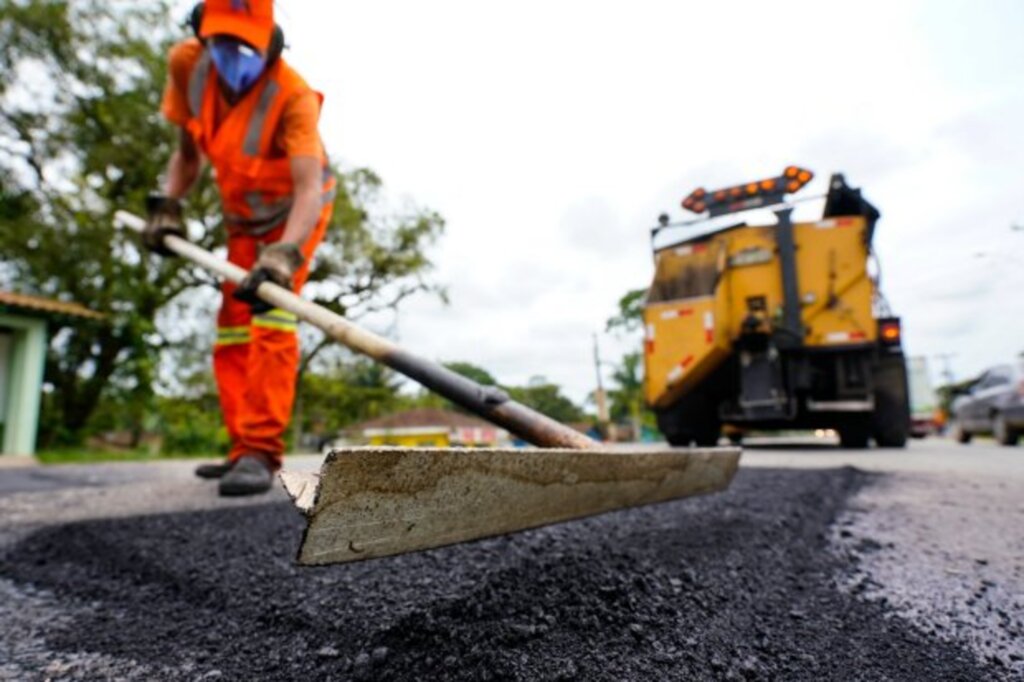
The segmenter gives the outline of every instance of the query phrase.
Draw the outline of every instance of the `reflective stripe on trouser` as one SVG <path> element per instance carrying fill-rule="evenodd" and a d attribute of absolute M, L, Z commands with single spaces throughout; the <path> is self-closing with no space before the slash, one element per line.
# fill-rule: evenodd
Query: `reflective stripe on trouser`
<path fill-rule="evenodd" d="M 251 335 L 249 325 L 244 326 L 230 327 L 218 327 L 215 345 L 220 346 L 244 344 L 249 343 L 251 339 Z"/>
<path fill-rule="evenodd" d="M 291 418 L 299 356 L 296 317 L 278 308 L 253 317 L 249 305 L 232 297 L 236 285 L 226 282 L 222 286 L 222 306 L 218 316 L 218 332 L 213 361 L 223 417 L 231 440 L 230 459 L 236 459 L 245 454 L 258 453 L 276 468 L 280 466 L 284 445 L 283 436 Z M 261 238 L 239 234 L 228 237 L 228 258 L 232 262 L 248 270 L 256 262 L 258 244 L 278 241 L 284 229 L 280 228 Z M 295 276 L 295 291 L 299 291 L 308 276 L 308 264 L 314 251 L 322 239 L 331 215 L 332 206 L 325 206 L 313 235 L 302 249 L 308 263 Z"/>

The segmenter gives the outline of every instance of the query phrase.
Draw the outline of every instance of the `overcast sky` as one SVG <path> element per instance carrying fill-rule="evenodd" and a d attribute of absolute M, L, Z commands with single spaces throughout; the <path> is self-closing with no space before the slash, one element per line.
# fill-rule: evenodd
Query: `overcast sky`
<path fill-rule="evenodd" d="M 1024 351 L 1024 133 L 1024 2 L 612 2 L 555 0 L 514 2 L 278 0 L 279 20 L 287 31 L 290 61 L 326 96 L 321 129 L 330 153 L 347 166 L 369 166 L 381 174 L 391 195 L 437 209 L 448 221 L 447 232 L 435 250 L 436 278 L 450 288 L 450 306 L 417 299 L 404 307 L 397 329 L 402 343 L 429 358 L 475 362 L 510 384 L 541 375 L 561 384 L 578 400 L 594 387 L 591 333 L 600 331 L 625 290 L 646 285 L 652 272 L 647 230 L 662 210 L 680 218 L 679 200 L 697 186 L 715 187 L 776 175 L 790 162 L 812 169 L 818 177 L 805 194 L 821 192 L 830 172 L 840 171 L 883 211 L 875 243 L 882 263 L 884 293 L 904 320 L 907 352 L 928 357 L 937 376 L 937 353 L 957 353 L 951 364 L 958 379 Z M 602 337 L 606 359 L 617 359 L 625 345 Z"/>

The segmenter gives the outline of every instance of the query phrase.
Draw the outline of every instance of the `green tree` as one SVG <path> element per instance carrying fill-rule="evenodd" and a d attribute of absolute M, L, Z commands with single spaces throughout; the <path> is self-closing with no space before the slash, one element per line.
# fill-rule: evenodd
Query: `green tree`
<path fill-rule="evenodd" d="M 530 381 L 526 387 L 504 387 L 511 398 L 560 422 L 565 423 L 580 422 L 586 420 L 586 416 L 582 409 L 565 396 L 558 385 L 539 377 Z"/>
<path fill-rule="evenodd" d="M 207 368 L 217 296 L 216 283 L 208 274 L 180 259 L 164 259 L 142 252 L 134 238 L 112 229 L 112 213 L 121 208 L 140 210 L 166 164 L 177 134 L 159 114 L 169 44 L 183 35 L 163 3 L 134 0 L 112 3 L 96 0 L 8 0 L 0 4 L 0 150 L 0 287 L 76 301 L 108 315 L 104 324 L 53 323 L 45 379 L 54 388 L 45 397 L 41 443 L 81 440 L 100 401 L 116 401 L 125 425 L 139 433 L 158 407 L 156 390 L 204 401 L 210 394 Z M 426 280 L 432 266 L 425 248 L 443 232 L 443 221 L 436 213 L 414 207 L 395 211 L 383 196 L 380 179 L 371 170 L 360 169 L 338 174 L 341 179 L 332 227 L 314 265 L 307 295 L 352 319 L 381 310 L 394 310 L 400 301 L 418 291 L 444 292 Z M 210 249 L 223 240 L 217 196 L 207 172 L 186 206 L 201 247 Z M 330 365 L 329 344 L 316 331 L 305 329 L 303 369 L 312 368 L 320 356 Z"/>
<path fill-rule="evenodd" d="M 642 357 L 639 351 L 625 354 L 620 363 L 616 365 L 612 374 L 613 388 L 609 391 L 611 419 L 616 422 L 628 421 L 639 424 L 642 420 L 643 406 L 643 392 Z"/>
<path fill-rule="evenodd" d="M 302 383 L 303 399 L 307 407 L 301 417 L 304 421 L 303 430 L 324 437 L 332 436 L 345 427 L 403 409 L 409 401 L 398 392 L 403 382 L 393 371 L 368 359 L 362 358 L 353 358 L 336 365 L 333 369 L 308 374 Z"/>
<path fill-rule="evenodd" d="M 161 340 L 153 320 L 165 302 L 209 279 L 181 263 L 158 265 L 140 254 L 133 241 L 111 228 L 112 213 L 118 208 L 141 206 L 145 192 L 153 187 L 170 151 L 171 131 L 158 120 L 163 70 L 163 52 L 173 35 L 163 3 L 27 0 L 0 4 L 0 212 L 5 218 L 0 238 L 0 286 L 82 303 L 109 315 L 104 325 L 55 320 L 50 329 L 52 341 L 46 362 L 46 379 L 53 388 L 45 401 L 42 442 L 78 439 L 101 398 L 114 391 L 124 395 L 136 420 L 152 399 L 152 387 Z M 197 203 L 210 196 L 200 191 Z"/>
<path fill-rule="evenodd" d="M 511 386 L 500 384 L 496 378 L 485 369 L 468 362 L 455 361 L 443 363 L 445 367 L 484 386 L 497 386 L 503 390 L 513 399 L 529 407 L 564 423 L 585 421 L 587 417 L 583 410 L 562 393 L 561 387 L 542 377 L 534 377 L 524 386 Z M 467 412 L 464 408 L 454 404 L 442 397 L 422 389 L 404 407 L 432 407 Z"/>
<path fill-rule="evenodd" d="M 643 307 L 648 290 L 646 288 L 630 290 L 619 299 L 617 313 L 606 321 L 606 332 L 631 333 L 640 329 L 643 324 Z"/>
<path fill-rule="evenodd" d="M 497 386 L 498 382 L 487 370 L 471 363 L 460 361 L 441 363 L 448 369 L 474 381 L 484 386 Z M 469 413 L 466 409 L 453 403 L 445 398 L 422 387 L 410 400 L 409 407 L 426 407 L 452 410 L 464 413 Z"/>
<path fill-rule="evenodd" d="M 444 220 L 437 212 L 413 206 L 396 213 L 384 196 L 380 176 L 368 169 L 357 169 L 345 174 L 338 173 L 339 189 L 331 224 L 316 256 L 310 276 L 312 298 L 319 304 L 351 320 L 357 320 L 376 313 L 396 310 L 401 302 L 413 294 L 430 293 L 446 300 L 445 290 L 427 279 L 433 268 L 427 249 L 444 233 Z M 308 328 L 302 364 L 304 368 L 311 366 L 334 342 L 319 330 Z"/>
<path fill-rule="evenodd" d="M 353 321 L 384 312 L 396 313 L 401 303 L 413 294 L 426 293 L 446 299 L 445 289 L 427 279 L 434 267 L 427 250 L 444 231 L 444 219 L 436 212 L 413 206 L 399 213 L 393 210 L 383 195 L 381 178 L 369 169 L 357 169 L 345 174 L 338 173 L 338 196 L 331 224 L 315 258 L 306 292 L 317 303 Z M 302 350 L 293 423 L 293 443 L 301 444 L 303 430 L 309 421 L 303 414 L 313 396 L 303 389 L 306 376 L 335 367 L 351 355 L 318 328 L 303 327 Z"/>
<path fill-rule="evenodd" d="M 633 425 L 635 431 L 638 436 L 643 426 L 654 426 L 656 421 L 652 412 L 646 408 L 643 393 L 643 356 L 640 350 L 627 352 L 615 366 L 612 376 L 612 386 L 609 392 L 610 402 L 610 415 L 613 422 L 629 421 Z M 643 328 L 643 312 L 647 289 L 632 289 L 619 299 L 617 313 L 606 321 L 606 330 L 617 335 L 637 336 L 637 332 Z M 641 342 L 637 338 L 637 346 Z"/>
<path fill-rule="evenodd" d="M 454 362 L 445 363 L 445 367 L 484 386 L 495 386 L 499 383 L 487 370 L 467 362 L 456 361 Z"/>

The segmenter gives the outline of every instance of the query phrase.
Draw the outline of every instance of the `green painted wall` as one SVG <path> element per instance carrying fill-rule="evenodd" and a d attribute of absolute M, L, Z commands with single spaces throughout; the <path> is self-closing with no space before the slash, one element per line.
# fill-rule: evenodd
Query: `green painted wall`
<path fill-rule="evenodd" d="M 8 400 L 6 388 L 8 384 L 11 355 L 13 344 L 13 334 L 4 330 L 0 329 L 0 426 L 5 422 L 6 408 Z"/>
<path fill-rule="evenodd" d="M 46 324 L 44 320 L 0 313 L 0 329 L 10 335 L 6 370 L 0 378 L 0 391 L 4 392 L 3 409 L 3 439 L 0 445 L 0 454 L 32 455 L 35 451 L 46 346 Z"/>

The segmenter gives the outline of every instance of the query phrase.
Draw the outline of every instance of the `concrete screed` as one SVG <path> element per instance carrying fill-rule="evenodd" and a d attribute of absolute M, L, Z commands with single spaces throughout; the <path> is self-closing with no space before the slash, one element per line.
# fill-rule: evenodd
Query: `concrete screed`
<path fill-rule="evenodd" d="M 1024 674 L 1024 448 L 1001 448 L 984 442 L 963 446 L 936 439 L 912 443 L 908 450 L 841 451 L 816 440 L 751 440 L 741 463 L 742 468 L 785 469 L 831 469 L 847 465 L 882 475 L 855 494 L 830 531 L 831 548 L 850 570 L 837 578 L 841 588 L 861 599 L 885 603 L 896 617 L 939 639 L 965 646 L 986 663 L 997 662 L 1010 680 Z M 220 500 L 192 476 L 193 461 L 54 467 L 0 467 L 0 554 L 34 531 L 70 522 L 209 509 L 228 509 L 286 499 L 280 488 L 260 499 Z M 15 642 L 0 634 L 0 679 L 15 679 L 36 655 L 47 676 L 58 678 L 72 670 L 47 658 L 42 629 L 30 637 L 22 634 L 38 626 L 19 621 L 16 605 L 38 620 L 66 621 L 75 615 L 44 593 L 0 579 L 0 598 L 11 610 L 0 609 L 0 621 L 7 620 L 20 634 Z M 116 661 L 103 662 L 93 654 L 92 669 L 135 678 L 160 677 L 160 669 Z M 310 456 L 287 459 L 290 469 L 316 471 L 321 458 Z M 21 668 L 5 664 L 5 656 L 20 661 Z"/>

